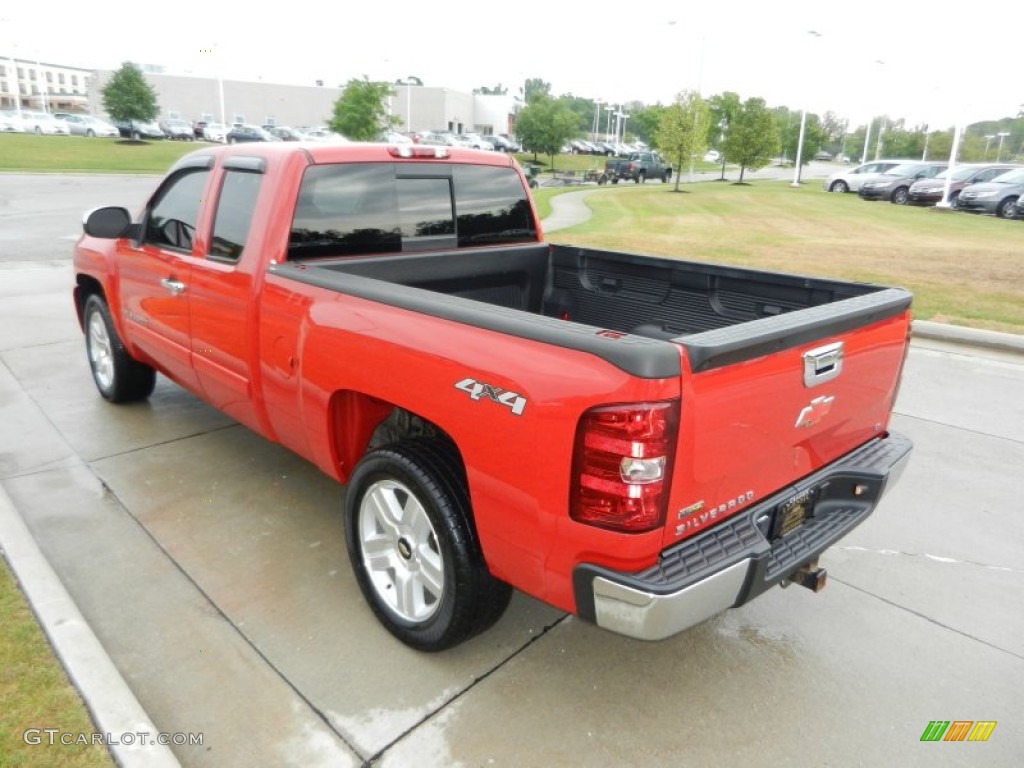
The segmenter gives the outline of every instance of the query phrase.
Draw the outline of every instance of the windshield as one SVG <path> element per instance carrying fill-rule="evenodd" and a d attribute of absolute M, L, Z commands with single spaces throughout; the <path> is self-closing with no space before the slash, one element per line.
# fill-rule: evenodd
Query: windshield
<path fill-rule="evenodd" d="M 922 167 L 918 164 L 901 164 L 890 169 L 885 172 L 886 175 L 907 177 L 915 175 Z"/>
<path fill-rule="evenodd" d="M 969 179 L 978 172 L 978 169 L 970 166 L 962 166 L 955 169 L 948 169 L 936 175 L 933 179 L 940 180 L 944 180 L 948 177 L 955 181 L 961 181 Z"/>
<path fill-rule="evenodd" d="M 1019 183 L 1024 182 L 1024 169 L 1017 169 L 1002 174 L 993 179 L 993 181 L 1004 183 Z"/>

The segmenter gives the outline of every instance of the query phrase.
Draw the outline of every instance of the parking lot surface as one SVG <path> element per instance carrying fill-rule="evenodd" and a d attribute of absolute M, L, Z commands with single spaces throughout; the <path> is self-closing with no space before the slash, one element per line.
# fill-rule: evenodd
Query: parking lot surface
<path fill-rule="evenodd" d="M 443 766 L 942 765 L 1019 766 L 1024 747 L 1021 683 L 1024 676 L 1024 523 L 1019 502 L 1024 451 L 1024 357 L 935 342 L 914 341 L 892 426 L 916 441 L 906 475 L 869 520 L 823 557 L 830 585 L 818 596 L 798 588 L 778 589 L 665 642 L 645 643 L 611 635 L 520 594 L 495 628 L 450 652 L 430 655 L 409 651 L 379 626 L 361 598 L 347 560 L 340 521 L 344 490 L 310 465 L 248 431 L 163 379 L 148 403 L 111 407 L 94 390 L 71 305 L 69 252 L 74 225 L 50 227 L 53 252 L 36 261 L 15 258 L 8 227 L 0 249 L 0 483 L 126 683 L 161 731 L 203 733 L 203 745 L 174 747 L 183 766 L 320 765 Z M 933 720 L 998 722 L 985 743 L 921 742 L 921 735 Z M 125 204 L 136 205 L 150 185 L 119 189 Z"/>

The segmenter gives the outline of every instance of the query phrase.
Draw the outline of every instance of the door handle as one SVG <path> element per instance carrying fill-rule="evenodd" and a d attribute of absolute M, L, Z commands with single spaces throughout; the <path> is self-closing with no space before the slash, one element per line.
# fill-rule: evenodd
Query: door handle
<path fill-rule="evenodd" d="M 186 285 L 182 282 L 173 278 L 162 278 L 159 283 L 170 292 L 175 295 L 179 295 L 185 291 Z"/>

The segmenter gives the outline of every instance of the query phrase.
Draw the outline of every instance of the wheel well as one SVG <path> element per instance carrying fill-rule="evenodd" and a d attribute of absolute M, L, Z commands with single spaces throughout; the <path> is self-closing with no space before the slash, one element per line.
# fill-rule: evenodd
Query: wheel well
<path fill-rule="evenodd" d="M 328 411 L 330 433 L 329 438 L 333 454 L 334 466 L 338 468 L 341 481 L 346 482 L 361 458 L 367 451 L 415 437 L 429 437 L 444 440 L 452 445 L 462 461 L 461 454 L 449 434 L 432 422 L 399 406 L 362 393 L 349 390 L 334 392 L 330 400 Z"/>
<path fill-rule="evenodd" d="M 76 312 L 80 327 L 84 328 L 83 319 L 85 305 L 88 299 L 92 295 L 98 295 L 102 298 L 106 299 L 101 283 L 91 276 L 81 274 L 76 277 L 76 287 L 74 291 L 74 297 Z"/>

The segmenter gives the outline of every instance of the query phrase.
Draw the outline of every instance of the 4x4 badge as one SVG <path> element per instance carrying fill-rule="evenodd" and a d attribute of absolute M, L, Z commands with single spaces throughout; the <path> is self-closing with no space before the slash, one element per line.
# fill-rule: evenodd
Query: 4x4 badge
<path fill-rule="evenodd" d="M 478 401 L 482 398 L 487 398 L 498 404 L 509 407 L 514 415 L 518 416 L 522 415 L 528 400 L 518 393 L 504 390 L 502 388 L 479 382 L 471 378 L 467 378 L 455 383 L 455 388 L 469 394 L 472 400 Z"/>

